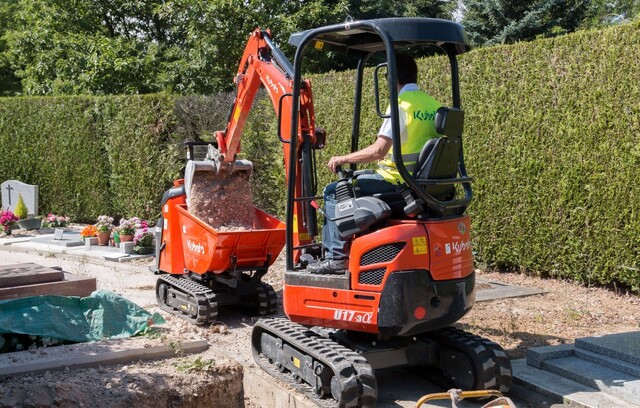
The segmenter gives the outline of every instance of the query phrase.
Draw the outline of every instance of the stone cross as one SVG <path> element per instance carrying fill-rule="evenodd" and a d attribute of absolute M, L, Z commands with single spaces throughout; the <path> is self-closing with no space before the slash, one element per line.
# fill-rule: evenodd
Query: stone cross
<path fill-rule="evenodd" d="M 7 180 L 0 185 L 2 204 L 2 211 L 7 209 L 14 211 L 17 204 L 19 195 L 21 195 L 27 208 L 28 215 L 38 215 L 38 186 L 28 184 L 15 180 Z"/>

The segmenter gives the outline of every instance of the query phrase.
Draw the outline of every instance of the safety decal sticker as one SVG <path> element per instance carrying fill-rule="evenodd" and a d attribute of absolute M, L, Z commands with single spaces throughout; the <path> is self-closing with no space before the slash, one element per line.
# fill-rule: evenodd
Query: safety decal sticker
<path fill-rule="evenodd" d="M 419 255 L 426 254 L 428 250 L 427 249 L 427 242 L 426 237 L 414 237 L 412 238 L 413 250 L 413 254 L 415 255 Z"/>

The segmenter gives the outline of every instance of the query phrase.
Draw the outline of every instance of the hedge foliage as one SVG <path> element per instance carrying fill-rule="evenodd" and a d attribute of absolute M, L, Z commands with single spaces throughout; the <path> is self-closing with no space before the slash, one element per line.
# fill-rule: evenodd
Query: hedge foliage
<path fill-rule="evenodd" d="M 587 283 L 622 284 L 640 292 L 640 188 L 637 183 L 640 160 L 640 55 L 640 27 L 638 23 L 508 46 L 477 49 L 460 57 L 461 96 L 466 113 L 465 152 L 468 171 L 474 178 L 474 200 L 470 207 L 477 258 L 486 264 L 518 269 L 543 276 L 570 278 Z M 152 95 L 127 97 L 0 98 L 0 180 L 14 178 L 40 185 L 41 212 L 51 211 L 90 221 L 100 214 L 153 217 L 158 214 L 161 194 L 182 171 L 184 153 L 178 143 L 195 137 L 212 138 L 212 132 L 223 128 L 232 96 L 192 97 Z M 243 156 L 254 161 L 254 193 L 257 205 L 278 216 L 284 215 L 285 186 L 281 147 L 275 135 L 275 115 L 267 97 L 256 101 L 243 140 Z M 331 156 L 349 151 L 353 97 L 353 72 L 334 72 L 312 78 L 318 125 L 328 130 L 328 146 L 317 154 L 320 187 L 336 178 L 323 166 Z M 448 61 L 440 56 L 419 61 L 421 86 L 444 103 L 450 104 Z M 381 121 L 374 112 L 371 69 L 366 72 L 360 146 L 373 142 Z"/>

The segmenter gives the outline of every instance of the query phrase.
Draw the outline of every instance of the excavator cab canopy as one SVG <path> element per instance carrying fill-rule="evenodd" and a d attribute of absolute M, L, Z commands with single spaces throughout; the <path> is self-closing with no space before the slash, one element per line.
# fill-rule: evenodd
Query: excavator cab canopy
<path fill-rule="evenodd" d="M 385 50 L 385 45 L 382 37 L 373 31 L 376 27 L 380 32 L 387 33 L 395 48 L 401 48 L 414 45 L 432 44 L 440 47 L 446 52 L 456 55 L 469 51 L 470 47 L 464 28 L 460 25 L 454 22 L 446 20 L 429 18 L 384 18 L 382 19 L 366 20 L 366 26 L 361 26 L 362 22 L 356 21 L 309 30 L 292 34 L 289 39 L 290 44 L 299 47 L 306 36 L 311 33 L 316 34 L 310 44 L 312 48 L 323 50 L 347 53 L 362 53 L 369 54 Z"/>
<path fill-rule="evenodd" d="M 362 91 L 365 66 L 374 54 L 385 54 L 386 62 L 377 66 L 374 72 L 374 91 L 378 115 L 382 118 L 390 118 L 391 124 L 394 162 L 399 173 L 419 202 L 418 207 L 408 201 L 405 213 L 409 216 L 422 213 L 425 204 L 430 217 L 445 217 L 461 215 L 472 198 L 471 179 L 466 173 L 462 147 L 462 134 L 464 114 L 460 106 L 460 98 L 457 56 L 471 49 L 464 28 L 453 21 L 428 18 L 385 18 L 379 19 L 353 21 L 316 28 L 292 34 L 288 40 L 296 49 L 293 65 L 293 83 L 290 146 L 290 156 L 295 158 L 300 101 L 300 91 L 303 85 L 302 74 L 303 58 L 306 50 L 312 49 L 357 57 L 354 105 L 351 136 L 351 152 L 359 150 L 360 122 L 362 106 Z M 396 50 L 415 46 L 433 46 L 443 51 L 449 58 L 452 101 L 452 108 L 440 108 L 436 114 L 436 131 L 444 137 L 437 138 L 438 144 L 425 145 L 421 172 L 410 172 L 403 163 L 400 137 L 396 59 Z M 287 211 L 287 269 L 291 270 L 293 263 L 292 259 L 293 213 L 296 165 L 295 161 L 290 161 L 289 168 Z M 386 68 L 386 81 L 389 110 L 387 114 L 381 113 L 378 89 L 380 68 Z M 455 184 L 461 185 L 464 192 L 463 198 L 451 192 Z M 355 163 L 350 168 L 355 171 Z"/>

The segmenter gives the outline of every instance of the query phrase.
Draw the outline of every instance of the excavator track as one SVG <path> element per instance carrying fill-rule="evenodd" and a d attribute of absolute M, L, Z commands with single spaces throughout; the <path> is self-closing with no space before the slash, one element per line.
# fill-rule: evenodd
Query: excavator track
<path fill-rule="evenodd" d="M 163 274 L 158 277 L 156 288 L 156 294 L 157 302 L 161 309 L 185 319 L 197 325 L 202 325 L 215 322 L 218 314 L 218 306 L 215 293 L 209 288 L 192 280 L 171 275 Z"/>
<path fill-rule="evenodd" d="M 254 358 L 258 365 L 273 376 L 290 384 L 305 394 L 318 406 L 325 408 L 374 407 L 377 399 L 377 385 L 373 369 L 362 356 L 334 341 L 287 319 L 282 317 L 261 319 L 255 323 L 252 334 L 252 347 Z"/>
<path fill-rule="evenodd" d="M 490 340 L 453 327 L 449 327 L 425 334 L 419 337 L 434 339 L 443 348 L 441 360 L 442 369 L 444 376 L 454 383 L 457 388 L 472 390 L 487 390 L 492 389 L 507 393 L 512 383 L 512 373 L 511 364 L 504 350 L 496 343 Z"/>

